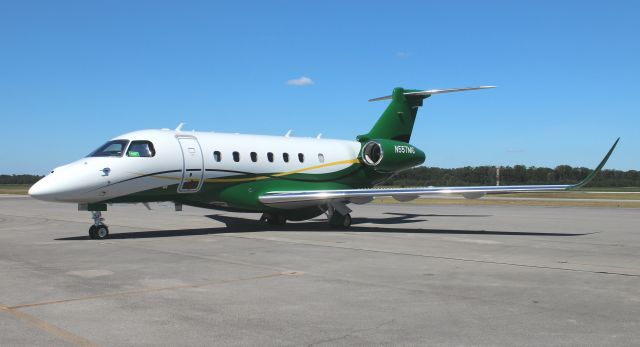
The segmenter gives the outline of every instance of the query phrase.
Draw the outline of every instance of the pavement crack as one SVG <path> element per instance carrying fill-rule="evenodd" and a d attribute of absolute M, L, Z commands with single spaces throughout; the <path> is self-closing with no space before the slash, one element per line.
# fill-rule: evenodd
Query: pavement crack
<path fill-rule="evenodd" d="M 346 334 L 336 337 L 332 338 L 324 339 L 308 344 L 307 347 L 311 347 L 317 345 L 327 343 L 332 343 L 337 341 L 342 340 L 360 333 L 377 330 L 383 326 L 394 323 L 396 319 L 391 319 L 391 320 L 383 322 L 373 327 L 354 330 Z"/>
<path fill-rule="evenodd" d="M 633 274 L 618 272 L 587 270 L 560 267 L 503 262 L 497 261 L 483 260 L 463 258 L 411 253 L 390 251 L 384 250 L 364 248 L 343 246 L 332 244 L 324 244 L 310 243 L 301 241 L 285 240 L 277 240 L 266 238 L 260 238 L 237 235 L 220 235 L 220 237 L 230 237 L 247 239 L 260 240 L 292 244 L 298 244 L 310 246 L 334 248 L 367 252 L 371 252 L 398 255 L 444 260 L 499 265 L 537 269 L 555 270 L 584 273 L 610 275 L 640 278 L 640 274 Z"/>

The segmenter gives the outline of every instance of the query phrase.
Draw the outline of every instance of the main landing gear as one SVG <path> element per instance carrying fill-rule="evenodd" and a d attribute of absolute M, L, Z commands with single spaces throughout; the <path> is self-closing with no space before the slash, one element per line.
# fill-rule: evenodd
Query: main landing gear
<path fill-rule="evenodd" d="M 347 229 L 351 226 L 351 222 L 352 220 L 350 214 L 342 215 L 340 213 L 334 212 L 330 218 L 329 219 L 329 223 L 332 228 L 339 229 Z"/>
<path fill-rule="evenodd" d="M 92 239 L 103 239 L 107 238 L 109 234 L 109 230 L 107 226 L 102 223 L 104 220 L 101 215 L 101 211 L 91 211 L 94 223 L 89 229 L 89 237 Z"/>
<path fill-rule="evenodd" d="M 335 201 L 331 201 L 327 206 L 326 214 L 331 227 L 337 229 L 348 229 L 351 225 L 352 219 L 350 215 L 351 209 L 346 206 L 343 202 Z"/>
<path fill-rule="evenodd" d="M 285 225 L 287 220 L 284 216 L 276 214 L 267 213 L 263 213 L 263 214 L 260 219 L 261 222 L 265 222 L 270 225 Z"/>
<path fill-rule="evenodd" d="M 348 229 L 352 223 L 352 218 L 350 214 L 351 210 L 347 207 L 345 202 L 339 201 L 331 201 L 326 205 L 321 207 L 325 214 L 331 228 L 338 229 Z M 287 218 L 281 214 L 266 212 L 261 215 L 260 221 L 274 226 L 283 225 L 287 223 Z M 303 220 L 304 218 L 294 220 Z M 317 215 L 315 215 L 308 217 L 310 218 Z"/>

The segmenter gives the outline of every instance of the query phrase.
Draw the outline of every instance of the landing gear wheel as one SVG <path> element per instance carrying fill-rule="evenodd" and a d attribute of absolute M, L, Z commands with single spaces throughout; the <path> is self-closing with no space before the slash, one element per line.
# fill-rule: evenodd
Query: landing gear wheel
<path fill-rule="evenodd" d="M 269 217 L 267 220 L 268 224 L 273 225 L 285 225 L 287 221 L 286 218 L 280 215 L 278 215 L 270 219 Z"/>
<path fill-rule="evenodd" d="M 329 221 L 330 225 L 332 228 L 341 229 L 348 229 L 351 225 L 352 220 L 350 214 L 342 215 L 339 214 L 335 212 Z"/>
<path fill-rule="evenodd" d="M 346 229 L 350 228 L 352 220 L 350 214 L 346 214 L 348 215 L 345 215 L 343 220 L 342 223 L 342 228 Z"/>
<path fill-rule="evenodd" d="M 109 233 L 108 227 L 105 225 L 102 224 L 98 225 L 92 225 L 89 230 L 89 235 L 91 239 L 104 239 L 108 237 Z"/>
<path fill-rule="evenodd" d="M 265 213 L 260 219 L 260 221 L 263 221 L 270 225 L 285 225 L 287 221 L 287 220 L 284 216 L 280 215 L 274 215 Z"/>

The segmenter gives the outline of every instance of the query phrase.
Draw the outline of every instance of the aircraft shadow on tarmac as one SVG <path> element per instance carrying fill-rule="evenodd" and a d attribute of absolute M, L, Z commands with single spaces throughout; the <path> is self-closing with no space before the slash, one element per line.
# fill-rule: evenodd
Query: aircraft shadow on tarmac
<path fill-rule="evenodd" d="M 325 219 L 317 218 L 311 221 L 297 222 L 276 226 L 265 224 L 256 220 L 223 215 L 207 215 L 206 217 L 225 224 L 225 227 L 200 228 L 188 229 L 143 231 L 116 233 L 110 235 L 108 239 L 136 239 L 207 235 L 270 231 L 299 232 L 313 232 L 342 231 L 330 227 Z M 374 218 L 354 217 L 350 228 L 344 231 L 359 233 L 390 233 L 413 234 L 436 234 L 469 235 L 521 236 L 543 236 L 566 237 L 587 235 L 592 233 L 530 232 L 479 230 L 433 229 L 404 229 L 382 226 L 369 226 L 360 224 L 374 223 L 384 225 L 395 225 L 429 221 L 420 217 L 435 217 L 474 218 L 490 217 L 490 215 L 447 215 L 425 214 L 384 213 L 393 217 L 385 218 Z M 75 236 L 55 239 L 60 241 L 79 240 L 89 240 L 88 236 Z"/>

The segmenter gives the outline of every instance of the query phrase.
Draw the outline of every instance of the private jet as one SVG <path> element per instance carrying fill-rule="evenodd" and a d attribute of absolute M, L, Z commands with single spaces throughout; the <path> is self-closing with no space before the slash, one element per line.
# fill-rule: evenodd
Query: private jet
<path fill-rule="evenodd" d="M 391 100 L 388 106 L 368 133 L 357 136 L 355 140 L 343 140 L 286 136 L 274 136 L 184 131 L 181 125 L 174 129 L 144 130 L 127 133 L 111 139 L 84 158 L 56 168 L 30 188 L 29 196 L 43 201 L 77 203 L 79 210 L 91 212 L 93 223 L 89 229 L 91 239 L 106 239 L 110 233 L 102 215 L 110 204 L 162 202 L 173 202 L 176 211 L 182 210 L 183 205 L 230 211 L 262 213 L 261 222 L 280 226 L 288 221 L 306 220 L 325 214 L 331 227 L 347 228 L 351 225 L 350 204 L 366 204 L 379 197 L 389 197 L 404 202 L 426 195 L 461 194 L 467 198 L 478 198 L 488 194 L 543 192 L 572 190 L 585 186 L 599 173 L 618 143 L 619 137 L 598 166 L 580 182 L 568 185 L 455 186 L 450 187 L 375 188 L 396 173 L 423 164 L 426 153 L 409 143 L 418 109 L 425 99 L 437 94 L 495 88 L 490 86 L 451 89 L 413 90 L 395 88 L 391 95 L 376 98 L 369 101 Z"/>

